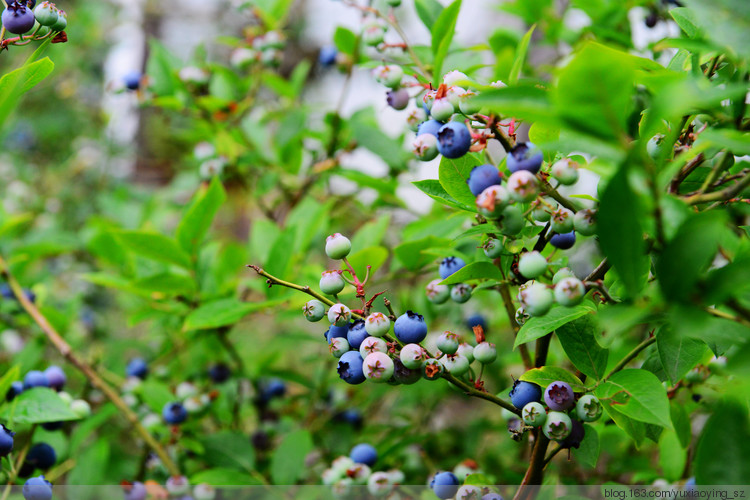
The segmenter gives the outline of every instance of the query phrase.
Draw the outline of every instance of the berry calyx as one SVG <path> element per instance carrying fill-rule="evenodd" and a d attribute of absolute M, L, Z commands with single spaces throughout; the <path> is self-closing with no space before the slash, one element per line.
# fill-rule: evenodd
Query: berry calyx
<path fill-rule="evenodd" d="M 351 310 L 343 304 L 339 303 L 333 305 L 329 310 L 327 315 L 330 323 L 336 326 L 343 326 L 348 324 L 351 318 Z"/>

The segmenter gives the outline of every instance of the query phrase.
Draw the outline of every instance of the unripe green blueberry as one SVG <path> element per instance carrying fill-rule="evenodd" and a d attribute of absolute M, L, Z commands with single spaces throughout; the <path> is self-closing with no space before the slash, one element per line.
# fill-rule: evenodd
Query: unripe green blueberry
<path fill-rule="evenodd" d="M 547 418 L 543 427 L 543 431 L 546 437 L 555 441 L 562 441 L 570 435 L 572 428 L 572 422 L 569 416 L 563 412 L 552 411 L 547 414 Z"/>
<path fill-rule="evenodd" d="M 547 414 L 543 405 L 538 402 L 530 402 L 523 407 L 522 412 L 522 418 L 525 424 L 534 427 L 538 427 L 544 424 L 547 418 Z"/>
<path fill-rule="evenodd" d="M 206 483 L 202 483 L 195 486 L 193 490 L 193 496 L 195 500 L 213 500 L 216 496 L 216 489 L 212 486 Z"/>
<path fill-rule="evenodd" d="M 85 418 L 91 415 L 91 409 L 90 405 L 87 401 L 80 399 L 75 399 L 70 404 L 70 409 L 77 417 L 81 418 Z"/>
<path fill-rule="evenodd" d="M 388 353 L 388 348 L 387 343 L 383 339 L 376 337 L 367 337 L 361 342 L 359 350 L 361 355 L 364 359 L 368 355 L 375 352 Z"/>
<path fill-rule="evenodd" d="M 511 200 L 510 195 L 506 188 L 498 184 L 486 188 L 476 197 L 476 205 L 479 212 L 487 218 L 497 218 L 501 216 L 503 211 L 509 204 Z"/>
<path fill-rule="evenodd" d="M 688 383 L 693 384 L 702 384 L 710 375 L 710 373 L 704 366 L 700 365 L 690 370 L 685 376 L 685 379 Z"/>
<path fill-rule="evenodd" d="M 446 370 L 453 375 L 459 376 L 467 372 L 470 367 L 470 361 L 464 356 L 458 353 L 450 355 L 445 355 L 441 360 Z"/>
<path fill-rule="evenodd" d="M 435 380 L 439 378 L 445 369 L 443 365 L 440 361 L 436 359 L 431 358 L 424 361 L 422 368 L 423 371 L 423 375 L 426 380 Z"/>
<path fill-rule="evenodd" d="M 431 134 L 419 134 L 412 143 L 412 151 L 417 158 L 422 161 L 429 161 L 438 156 L 437 137 Z"/>
<path fill-rule="evenodd" d="M 329 309 L 328 314 L 328 318 L 331 324 L 338 326 L 343 326 L 347 324 L 351 319 L 351 311 L 346 305 L 340 304 L 335 304 Z"/>
<path fill-rule="evenodd" d="M 391 64 L 393 65 L 382 65 L 377 67 L 373 70 L 376 81 L 390 88 L 394 89 L 400 86 L 404 73 L 400 65 Z"/>
<path fill-rule="evenodd" d="M 540 200 L 534 200 L 531 204 L 531 208 L 532 210 L 531 215 L 534 220 L 541 222 L 548 222 L 551 217 L 551 213 L 554 209 L 551 208 L 546 204 Z"/>
<path fill-rule="evenodd" d="M 409 369 L 420 369 L 428 358 L 426 350 L 421 345 L 411 343 L 413 344 L 407 344 L 403 346 L 400 352 L 399 357 L 404 366 Z"/>
<path fill-rule="evenodd" d="M 380 312 L 376 312 L 369 315 L 365 320 L 365 329 L 368 334 L 373 337 L 382 337 L 390 330 L 390 320 L 387 316 Z"/>
<path fill-rule="evenodd" d="M 530 315 L 526 312 L 524 307 L 520 307 L 516 310 L 515 317 L 516 322 L 519 326 L 523 326 L 530 317 Z"/>
<path fill-rule="evenodd" d="M 446 98 L 442 98 L 440 99 L 436 99 L 433 103 L 430 111 L 433 118 L 439 121 L 448 121 L 455 111 L 453 104 Z"/>
<path fill-rule="evenodd" d="M 472 291 L 472 286 L 465 284 L 456 284 L 451 288 L 450 295 L 452 300 L 457 303 L 464 303 L 468 301 L 471 297 Z"/>
<path fill-rule="evenodd" d="M 665 136 L 662 134 L 657 134 L 647 141 L 646 147 L 648 155 L 653 159 L 655 159 L 659 157 L 667 146 L 665 140 Z"/>
<path fill-rule="evenodd" d="M 592 422 L 598 420 L 601 416 L 603 412 L 603 408 L 598 398 L 592 395 L 585 395 L 580 398 L 576 404 L 576 414 L 579 420 L 583 422 Z"/>
<path fill-rule="evenodd" d="M 543 284 L 533 281 L 529 281 L 520 287 L 518 294 L 518 299 L 527 314 L 533 317 L 537 317 L 545 315 L 551 308 L 554 301 L 553 293 Z"/>
<path fill-rule="evenodd" d="M 311 322 L 315 322 L 319 321 L 324 317 L 326 313 L 324 304 L 318 300 L 312 299 L 306 303 L 303 307 L 303 314 L 306 319 Z"/>
<path fill-rule="evenodd" d="M 35 19 L 43 26 L 52 26 L 56 24 L 59 17 L 58 10 L 54 4 L 48 1 L 44 1 L 37 5 L 34 11 Z"/>
<path fill-rule="evenodd" d="M 71 405 L 74 400 L 72 396 L 68 393 L 64 391 L 62 391 L 57 393 L 58 397 L 63 400 L 66 404 Z"/>
<path fill-rule="evenodd" d="M 419 125 L 423 122 L 427 120 L 427 113 L 422 107 L 418 107 L 410 112 L 406 120 L 408 128 L 413 131 L 417 132 Z"/>
<path fill-rule="evenodd" d="M 459 108 L 462 113 L 466 115 L 473 115 L 477 113 L 481 110 L 481 106 L 474 98 L 477 94 L 472 91 L 465 91 L 459 95 Z"/>
<path fill-rule="evenodd" d="M 345 288 L 346 283 L 341 274 L 341 271 L 335 270 L 328 271 L 323 271 L 319 286 L 323 293 L 331 295 L 335 295 L 341 292 Z"/>
<path fill-rule="evenodd" d="M 536 176 L 528 170 L 518 170 L 510 175 L 507 182 L 507 188 L 512 199 L 519 202 L 528 202 L 536 198 L 539 188 Z"/>
<path fill-rule="evenodd" d="M 365 377 L 374 382 L 381 383 L 386 382 L 393 376 L 394 370 L 394 364 L 392 359 L 386 354 L 382 352 L 376 352 L 369 354 L 364 358 L 363 369 Z"/>
<path fill-rule="evenodd" d="M 526 225 L 526 221 L 521 210 L 515 206 L 508 206 L 503 210 L 501 224 L 502 226 L 501 231 L 503 235 L 513 236 L 521 232 Z"/>
<path fill-rule="evenodd" d="M 578 163 L 568 158 L 563 158 L 552 165 L 550 172 L 553 178 L 554 178 L 563 185 L 570 185 L 574 184 L 578 181 L 579 175 L 578 169 L 579 167 Z"/>
<path fill-rule="evenodd" d="M 452 70 L 444 75 L 443 80 L 444 84 L 449 87 L 454 86 L 459 84 L 462 85 L 471 80 L 466 74 L 460 71 L 456 70 Z"/>
<path fill-rule="evenodd" d="M 584 284 L 578 279 L 574 277 L 562 278 L 555 286 L 554 291 L 555 301 L 562 306 L 571 307 L 579 304 L 582 302 L 586 292 Z"/>
<path fill-rule="evenodd" d="M 198 391 L 197 387 L 193 384 L 189 382 L 182 382 L 176 387 L 175 394 L 178 399 L 186 399 L 197 395 Z"/>
<path fill-rule="evenodd" d="M 437 92 L 438 91 L 432 90 L 427 90 L 423 96 L 422 97 L 422 101 L 425 107 L 429 110 L 431 110 L 432 105 L 435 99 Z"/>
<path fill-rule="evenodd" d="M 545 257 L 539 251 L 533 251 L 522 254 L 518 263 L 518 269 L 525 278 L 534 279 L 542 275 L 547 270 L 548 263 Z"/>
<path fill-rule="evenodd" d="M 552 280 L 552 284 L 555 285 L 559 283 L 562 279 L 571 277 L 574 278 L 576 277 L 570 268 L 564 267 L 558 270 L 554 275 Z"/>
<path fill-rule="evenodd" d="M 573 230 L 574 222 L 573 224 L 574 215 L 572 211 L 562 207 L 558 207 L 551 215 L 551 229 L 558 234 L 568 233 Z"/>
<path fill-rule="evenodd" d="M 350 350 L 350 346 L 347 339 L 343 337 L 334 337 L 330 339 L 329 348 L 330 352 L 335 358 L 340 358 L 342 355 Z"/>
<path fill-rule="evenodd" d="M 429 301 L 436 304 L 441 304 L 447 301 L 450 297 L 450 288 L 448 285 L 444 285 L 440 284 L 441 280 L 432 280 L 426 287 L 426 294 Z"/>
<path fill-rule="evenodd" d="M 364 26 L 362 38 L 365 44 L 371 46 L 376 46 L 383 42 L 385 34 L 386 28 L 381 24 L 377 22 L 371 22 Z"/>
<path fill-rule="evenodd" d="M 58 18 L 56 22 L 50 26 L 51 31 L 60 32 L 66 29 L 67 25 L 67 13 L 63 10 L 58 10 Z"/>
<path fill-rule="evenodd" d="M 494 259 L 500 257 L 502 253 L 503 249 L 502 242 L 498 239 L 494 238 L 490 238 L 483 244 L 482 248 L 485 254 L 489 258 Z"/>
<path fill-rule="evenodd" d="M 332 235 L 328 236 L 326 240 L 325 251 L 329 258 L 336 260 L 344 259 L 351 251 L 351 241 L 347 238 L 339 233 L 335 233 Z"/>
<path fill-rule="evenodd" d="M 444 354 L 455 354 L 459 347 L 459 339 L 458 335 L 450 331 L 446 331 L 438 337 L 436 344 L 437 348 Z"/>
<path fill-rule="evenodd" d="M 593 209 L 585 209 L 577 212 L 574 217 L 574 228 L 577 233 L 584 236 L 591 236 L 595 234 L 596 230 L 596 218 L 597 212 Z"/>
<path fill-rule="evenodd" d="M 446 93 L 446 97 L 453 106 L 454 110 L 459 108 L 460 102 L 460 96 L 467 90 L 458 86 L 449 86 Z"/>
<path fill-rule="evenodd" d="M 497 352 L 495 344 L 489 343 L 485 341 L 479 343 L 473 349 L 473 355 L 476 360 L 482 364 L 491 364 L 496 360 L 497 356 Z"/>
<path fill-rule="evenodd" d="M 727 358 L 724 356 L 714 356 L 708 363 L 708 367 L 711 373 L 720 374 L 724 374 L 727 364 Z"/>
<path fill-rule="evenodd" d="M 474 357 L 473 352 L 474 348 L 466 342 L 460 343 L 456 353 L 465 357 L 470 363 L 474 361 Z"/>

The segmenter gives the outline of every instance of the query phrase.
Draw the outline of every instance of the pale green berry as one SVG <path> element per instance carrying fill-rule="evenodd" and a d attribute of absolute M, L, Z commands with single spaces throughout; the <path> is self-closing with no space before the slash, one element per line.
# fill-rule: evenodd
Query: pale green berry
<path fill-rule="evenodd" d="M 334 337 L 330 339 L 329 348 L 330 352 L 335 358 L 340 358 L 342 355 L 350 350 L 350 346 L 347 339 L 343 337 Z"/>
<path fill-rule="evenodd" d="M 543 316 L 550 310 L 554 302 L 553 292 L 544 285 L 534 281 L 530 281 L 521 286 L 518 293 L 518 299 L 527 314 L 533 317 Z"/>
<path fill-rule="evenodd" d="M 508 206 L 502 211 L 501 230 L 502 233 L 509 236 L 513 236 L 521 232 L 526 225 L 526 221 L 521 210 L 515 206 Z"/>
<path fill-rule="evenodd" d="M 91 415 L 92 411 L 90 405 L 86 400 L 79 399 L 73 400 L 70 404 L 70 409 L 77 417 L 81 418 L 85 418 Z"/>
<path fill-rule="evenodd" d="M 331 295 L 335 295 L 341 292 L 345 288 L 346 283 L 341 274 L 341 271 L 335 270 L 328 271 L 323 271 L 319 286 L 323 293 Z"/>
<path fill-rule="evenodd" d="M 482 247 L 485 254 L 489 258 L 494 259 L 500 257 L 503 251 L 503 247 L 501 241 L 495 238 L 490 238 Z"/>
<path fill-rule="evenodd" d="M 552 440 L 558 441 L 562 441 L 570 435 L 572 428 L 572 422 L 569 416 L 563 412 L 552 411 L 547 414 L 547 418 L 543 427 L 543 431 L 546 437 Z"/>
<path fill-rule="evenodd" d="M 474 349 L 471 345 L 465 342 L 462 342 L 457 349 L 456 354 L 463 356 L 469 361 L 469 363 L 473 362 L 475 358 L 473 353 Z"/>
<path fill-rule="evenodd" d="M 400 351 L 399 358 L 404 366 L 409 369 L 420 369 L 428 358 L 427 351 L 421 346 L 413 343 L 404 345 Z"/>
<path fill-rule="evenodd" d="M 597 212 L 593 209 L 585 209 L 577 212 L 574 217 L 574 228 L 577 233 L 583 236 L 593 236 L 596 232 L 596 218 Z"/>
<path fill-rule="evenodd" d="M 462 284 L 455 284 L 451 289 L 450 293 L 451 299 L 455 302 L 460 303 L 464 303 L 468 301 L 471 297 L 472 292 L 472 288 L 470 285 Z"/>
<path fill-rule="evenodd" d="M 532 200 L 537 196 L 539 189 L 538 181 L 535 175 L 529 171 L 525 170 L 518 170 L 510 175 L 507 182 L 507 188 L 512 199 L 519 202 L 528 202 Z"/>
<path fill-rule="evenodd" d="M 336 260 L 344 259 L 350 252 L 352 247 L 349 239 L 339 233 L 335 233 L 335 234 L 328 236 L 326 240 L 325 251 L 329 258 Z"/>
<path fill-rule="evenodd" d="M 437 142 L 436 136 L 429 134 L 420 134 L 414 139 L 412 146 L 412 151 L 417 158 L 422 161 L 429 161 L 437 157 L 438 153 Z"/>
<path fill-rule="evenodd" d="M 433 118 L 439 121 L 447 121 L 454 114 L 455 110 L 453 105 L 446 97 L 441 99 L 436 99 L 433 103 L 431 109 L 431 114 Z"/>
<path fill-rule="evenodd" d="M 362 342 L 359 349 L 361 355 L 364 359 L 368 355 L 376 352 L 387 353 L 388 349 L 387 343 L 383 339 L 376 337 L 366 337 Z"/>
<path fill-rule="evenodd" d="M 478 344 L 473 349 L 473 355 L 476 360 L 482 364 L 491 364 L 496 360 L 497 356 L 497 352 L 495 344 L 489 343 L 485 341 Z"/>
<path fill-rule="evenodd" d="M 545 257 L 538 251 L 533 251 L 522 254 L 518 263 L 518 268 L 523 276 L 530 279 L 534 279 L 542 275 L 547 270 L 548 263 Z"/>
<path fill-rule="evenodd" d="M 446 331 L 438 337 L 436 344 L 437 348 L 444 354 L 455 354 L 459 347 L 459 339 L 458 335 L 450 331 Z"/>
<path fill-rule="evenodd" d="M 555 300 L 561 305 L 568 307 L 574 306 L 579 304 L 583 301 L 586 291 L 584 284 L 578 279 L 573 277 L 562 278 L 555 286 L 554 291 Z"/>
<path fill-rule="evenodd" d="M 304 316 L 307 320 L 311 322 L 315 322 L 319 321 L 324 317 L 326 313 L 324 304 L 318 300 L 312 299 L 306 303 L 303 307 L 303 312 Z"/>
<path fill-rule="evenodd" d="M 363 369 L 365 377 L 371 381 L 380 383 L 387 382 L 393 375 L 395 366 L 392 359 L 386 354 L 382 352 L 374 352 L 369 354 L 364 358 Z"/>
<path fill-rule="evenodd" d="M 458 376 L 462 375 L 468 371 L 470 367 L 470 363 L 468 359 L 464 356 L 458 353 L 451 355 L 445 355 L 441 360 L 442 363 L 446 370 L 453 375 Z"/>
<path fill-rule="evenodd" d="M 554 178 L 563 185 L 570 185 L 574 184 L 578 181 L 579 175 L 578 169 L 579 167 L 578 163 L 568 158 L 563 158 L 552 165 L 550 172 L 553 178 Z"/>
<path fill-rule="evenodd" d="M 576 414 L 579 420 L 583 422 L 592 422 L 598 420 L 601 416 L 603 412 L 603 408 L 598 398 L 592 395 L 585 395 L 580 398 L 576 404 Z"/>
<path fill-rule="evenodd" d="M 555 285 L 565 278 L 571 277 L 575 278 L 576 277 L 570 268 L 564 267 L 558 270 L 554 275 L 552 280 L 552 284 Z"/>
<path fill-rule="evenodd" d="M 497 218 L 501 216 L 503 211 L 509 204 L 511 200 L 510 195 L 506 188 L 498 184 L 486 188 L 476 197 L 476 205 L 479 212 L 487 218 Z"/>
<path fill-rule="evenodd" d="M 440 284 L 441 280 L 432 280 L 426 287 L 426 294 L 429 301 L 436 304 L 441 304 L 447 301 L 450 297 L 451 290 L 449 286 Z"/>
<path fill-rule="evenodd" d="M 346 306 L 340 303 L 332 306 L 331 307 L 328 312 L 328 318 L 331 324 L 338 326 L 342 326 L 347 325 L 351 318 L 351 313 L 350 309 Z"/>
<path fill-rule="evenodd" d="M 574 222 L 573 223 L 574 216 L 573 212 L 563 207 L 560 207 L 551 214 L 551 230 L 560 234 L 568 233 L 573 230 Z"/>
<path fill-rule="evenodd" d="M 382 337 L 389 331 L 391 322 L 387 316 L 380 312 L 376 312 L 369 315 L 365 320 L 365 329 L 370 336 L 375 337 Z"/>
<path fill-rule="evenodd" d="M 534 427 L 539 427 L 545 423 L 547 416 L 546 410 L 542 404 L 538 402 L 530 402 L 523 407 L 522 412 L 522 418 L 525 424 Z"/>

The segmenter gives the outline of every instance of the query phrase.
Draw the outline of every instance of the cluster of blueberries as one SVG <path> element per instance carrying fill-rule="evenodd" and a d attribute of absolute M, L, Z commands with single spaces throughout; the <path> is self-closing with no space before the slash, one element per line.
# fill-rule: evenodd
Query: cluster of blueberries
<path fill-rule="evenodd" d="M 8 33 L 20 35 L 21 41 L 24 36 L 35 39 L 41 39 L 53 34 L 64 31 L 67 26 L 67 16 L 66 12 L 57 8 L 54 3 L 43 1 L 37 5 L 35 0 L 14 0 L 8 1 L 1 17 L 2 25 Z"/>
<path fill-rule="evenodd" d="M 159 499 L 173 498 L 177 500 L 214 500 L 217 496 L 217 490 L 211 485 L 204 483 L 192 486 L 189 481 L 185 476 L 174 476 L 169 478 L 163 486 L 155 481 L 151 480 L 145 482 L 123 482 L 122 487 L 124 494 L 124 500 L 145 500 L 148 498 L 161 498 Z"/>
<path fill-rule="evenodd" d="M 485 341 L 481 327 L 477 335 L 477 345 L 473 346 L 466 342 L 457 334 L 447 331 L 440 335 L 437 345 L 440 351 L 433 356 L 420 344 L 426 337 L 428 328 L 423 316 L 412 311 L 408 311 L 396 318 L 392 325 L 396 342 L 389 335 L 391 328 L 391 318 L 380 312 L 374 312 L 359 320 L 345 304 L 336 303 L 327 310 L 324 302 L 314 299 L 307 302 L 303 308 L 303 314 L 308 321 L 316 322 L 326 317 L 331 324 L 325 334 L 331 353 L 339 360 L 337 370 L 340 378 L 350 384 L 359 384 L 367 380 L 380 383 L 401 384 L 412 384 L 423 378 L 434 380 L 446 372 L 460 377 L 469 371 L 471 363 L 475 360 L 482 364 L 493 363 L 497 356 L 495 345 Z M 326 239 L 326 254 L 333 259 L 345 259 L 351 249 L 351 241 L 337 232 Z M 340 270 L 323 271 L 320 286 L 322 292 L 335 296 L 344 289 L 346 282 Z"/>
<path fill-rule="evenodd" d="M 349 456 L 341 456 L 334 460 L 331 464 L 322 474 L 323 484 L 331 486 L 333 494 L 338 497 L 346 497 L 351 494 L 353 486 L 366 486 L 370 494 L 377 497 L 385 496 L 393 490 L 396 485 L 403 484 L 405 477 L 401 470 L 378 471 L 373 472 L 373 468 L 379 458 L 376 450 L 371 444 L 361 443 L 351 449 Z"/>
<path fill-rule="evenodd" d="M 72 412 L 76 414 L 79 418 L 85 418 L 91 414 L 91 408 L 88 402 L 82 399 L 75 399 L 68 393 L 62 390 L 67 380 L 65 373 L 59 366 L 53 365 L 43 371 L 37 370 L 31 370 L 25 374 L 23 381 L 13 381 L 5 396 L 6 401 L 11 401 L 17 397 L 25 391 L 38 387 L 44 387 L 53 389 L 58 392 L 58 396 L 69 405 Z M 63 422 L 49 422 L 41 425 L 47 430 L 59 430 L 62 426 Z"/>
<path fill-rule="evenodd" d="M 521 411 L 521 416 L 524 424 L 531 427 L 541 427 L 544 434 L 548 439 L 556 441 L 564 448 L 578 448 L 585 435 L 585 430 L 583 423 L 596 421 L 601 417 L 603 410 L 601 403 L 595 396 L 588 394 L 582 395 L 577 398 L 570 384 L 563 381 L 556 381 L 549 384 L 542 394 L 542 387 L 534 383 L 518 380 L 514 384 L 509 394 L 512 404 Z M 542 404 L 543 400 L 546 407 Z"/>

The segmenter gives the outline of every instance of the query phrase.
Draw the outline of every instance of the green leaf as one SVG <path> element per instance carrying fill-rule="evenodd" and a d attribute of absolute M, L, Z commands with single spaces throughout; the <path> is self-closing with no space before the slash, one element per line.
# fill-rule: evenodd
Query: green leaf
<path fill-rule="evenodd" d="M 195 254 L 196 250 L 209 229 L 210 225 L 218 210 L 226 199 L 226 193 L 217 175 L 212 180 L 208 188 L 197 194 L 178 226 L 176 230 L 176 238 L 182 248 L 191 255 Z"/>
<path fill-rule="evenodd" d="M 579 378 L 562 368 L 553 366 L 544 366 L 539 368 L 535 368 L 527 371 L 520 377 L 521 381 L 532 382 L 540 386 L 544 389 L 550 384 L 559 381 L 567 382 L 573 388 L 574 392 L 583 392 L 586 388 Z"/>
<path fill-rule="evenodd" d="M 20 380 L 20 369 L 18 365 L 14 365 L 4 373 L 2 377 L 0 377 L 0 395 L 7 395 L 8 392 L 13 382 Z"/>
<path fill-rule="evenodd" d="M 658 441 L 659 447 L 659 463 L 665 478 L 669 481 L 675 481 L 680 478 L 684 470 L 687 457 L 687 451 L 681 445 L 676 433 L 670 430 L 666 430 L 661 435 Z"/>
<path fill-rule="evenodd" d="M 618 411 L 618 407 L 610 405 L 606 401 L 602 403 L 605 410 L 619 428 L 623 430 L 635 441 L 637 446 L 640 446 L 646 436 L 645 424 L 637 420 L 631 418 Z"/>
<path fill-rule="evenodd" d="M 500 281 L 504 279 L 502 274 L 496 266 L 490 262 L 484 261 L 481 261 L 468 264 L 441 282 L 446 285 L 462 283 L 479 280 L 493 280 Z"/>
<path fill-rule="evenodd" d="M 354 54 L 357 47 L 357 36 L 349 29 L 340 26 L 335 29 L 333 40 L 337 49 L 342 53 L 350 55 Z"/>
<path fill-rule="evenodd" d="M 460 158 L 456 159 L 450 159 L 442 156 L 439 167 L 439 181 L 444 190 L 454 199 L 459 203 L 465 205 L 467 210 L 476 211 L 475 206 L 476 198 L 471 192 L 467 183 L 470 173 L 473 168 L 481 163 L 475 159 L 473 155 L 467 154 Z"/>
<path fill-rule="evenodd" d="M 668 428 L 672 428 L 669 404 L 666 392 L 661 383 L 653 373 L 640 369 L 626 369 L 616 373 L 595 390 L 596 397 L 605 402 L 605 406 L 614 407 L 619 412 L 626 416 L 638 421 L 662 426 Z"/>
<path fill-rule="evenodd" d="M 680 403 L 673 401 L 670 405 L 670 414 L 673 425 L 682 447 L 686 448 L 690 445 L 692 438 L 692 431 L 690 418 L 684 406 Z"/>
<path fill-rule="evenodd" d="M 262 485 L 261 481 L 251 475 L 233 469 L 227 468 L 216 467 L 196 473 L 190 477 L 190 484 L 208 484 L 216 486 L 239 486 Z"/>
<path fill-rule="evenodd" d="M 368 222 L 360 227 L 351 239 L 352 248 L 356 250 L 377 246 L 381 244 L 390 224 L 391 219 L 391 215 L 383 215 L 376 219 Z"/>
<path fill-rule="evenodd" d="M 309 431 L 303 430 L 297 430 L 286 434 L 286 435 L 272 456 L 270 467 L 272 482 L 276 485 L 290 485 L 294 484 L 305 475 L 306 471 L 305 459 L 308 454 L 313 448 L 313 442 Z"/>
<path fill-rule="evenodd" d="M 457 19 L 461 6 L 462 0 L 454 0 L 449 6 L 442 10 L 431 30 L 432 38 L 432 52 L 435 57 L 433 65 L 433 82 L 436 87 L 441 80 L 442 74 L 442 65 L 448 53 L 455 31 Z"/>
<path fill-rule="evenodd" d="M 597 224 L 600 245 L 602 250 L 615 269 L 627 292 L 631 296 L 636 296 L 645 284 L 648 268 L 648 258 L 646 254 L 642 228 L 639 220 L 641 216 L 638 209 L 638 200 L 628 181 L 627 174 L 627 167 L 623 166 L 611 179 L 602 195 Z"/>
<path fill-rule="evenodd" d="M 560 306 L 552 308 L 549 313 L 544 316 L 530 318 L 526 322 L 520 329 L 516 337 L 514 344 L 514 349 L 520 345 L 527 343 L 542 337 L 554 331 L 558 328 L 587 314 L 594 313 L 596 309 L 591 302 L 586 302 L 574 307 L 564 307 Z"/>
<path fill-rule="evenodd" d="M 82 451 L 76 454 L 76 467 L 73 467 L 68 478 L 71 482 L 70 484 L 83 485 L 107 484 L 107 474 L 111 452 L 111 444 L 109 440 L 105 439 L 99 439 L 94 441 Z M 78 488 L 80 493 L 75 496 L 83 500 L 100 498 L 104 495 L 94 495 L 88 494 L 92 488 Z"/>
<path fill-rule="evenodd" d="M 746 292 L 750 287 L 750 255 L 742 255 L 737 257 L 734 261 L 720 268 L 710 271 L 705 281 L 705 285 L 702 289 L 703 293 L 703 302 L 713 304 L 720 304 L 732 297 L 737 297 Z"/>
<path fill-rule="evenodd" d="M 444 248 L 446 249 L 451 247 L 451 240 L 444 238 L 439 238 L 432 236 L 403 243 L 394 248 L 394 254 L 403 265 L 408 269 L 413 271 L 419 269 L 436 259 L 425 251 L 432 248 Z"/>
<path fill-rule="evenodd" d="M 596 430 L 592 425 L 584 424 L 585 433 L 584 438 L 580 444 L 579 448 L 572 450 L 575 459 L 583 465 L 590 468 L 596 467 L 600 451 L 600 444 L 598 434 Z"/>
<path fill-rule="evenodd" d="M 551 111 L 551 106 L 548 92 L 535 86 L 519 84 L 519 86 L 499 88 L 486 88 L 473 99 L 476 103 L 501 116 L 513 116 L 531 121 L 542 121 L 551 127 L 556 125 L 556 119 Z"/>
<path fill-rule="evenodd" d="M 694 17 L 706 37 L 746 59 L 750 59 L 750 4 L 744 0 L 686 0 L 685 5 L 694 12 Z"/>
<path fill-rule="evenodd" d="M 750 477 L 750 461 L 746 458 L 750 456 L 750 425 L 747 406 L 733 401 L 721 401 L 716 407 L 714 413 L 705 424 L 695 454 L 693 468 L 697 485 L 745 485 Z"/>
<path fill-rule="evenodd" d="M 272 246 L 265 264 L 265 270 L 269 273 L 282 279 L 287 277 L 294 253 L 294 247 L 296 235 L 294 231 L 288 230 L 283 230 L 277 237 Z M 267 297 L 273 297 L 277 296 L 282 292 L 282 287 L 274 287 L 267 289 Z"/>
<path fill-rule="evenodd" d="M 132 286 L 143 292 L 156 292 L 167 295 L 172 296 L 188 294 L 196 291 L 196 284 L 194 280 L 188 276 L 167 272 L 163 272 L 133 281 Z"/>
<path fill-rule="evenodd" d="M 0 80 L 0 128 L 2 128 L 6 120 L 18 104 L 21 96 L 39 83 L 49 75 L 54 68 L 54 64 L 49 58 L 45 58 L 38 61 L 24 64 L 23 66 L 4 75 Z"/>
<path fill-rule="evenodd" d="M 244 434 L 227 431 L 223 431 L 214 434 L 210 434 L 203 437 L 200 441 L 204 448 L 204 452 L 203 459 L 213 467 L 224 468 L 235 470 L 241 470 L 252 473 L 255 467 L 255 451 L 249 439 Z"/>
<path fill-rule="evenodd" d="M 68 404 L 60 398 L 54 390 L 43 387 L 36 387 L 24 391 L 9 404 L 5 406 L 0 416 L 4 420 L 17 424 L 30 424 L 76 420 L 80 418 L 72 412 Z"/>
<path fill-rule="evenodd" d="M 145 404 L 154 412 L 160 415 L 165 405 L 176 400 L 177 399 L 172 393 L 166 384 L 152 380 L 147 380 L 138 386 L 136 392 L 142 399 Z"/>
<path fill-rule="evenodd" d="M 191 261 L 190 256 L 183 251 L 174 239 L 164 236 L 160 234 L 142 231 L 128 230 L 130 231 L 117 231 L 113 233 L 122 245 L 138 255 L 142 256 L 149 259 L 170 264 L 174 264 L 187 269 L 191 269 Z"/>
<path fill-rule="evenodd" d="M 521 40 L 518 46 L 512 68 L 511 69 L 507 84 L 510 85 L 514 85 L 517 83 L 525 62 L 527 55 L 531 37 L 537 25 L 532 25 L 530 29 L 526 33 Z"/>
<path fill-rule="evenodd" d="M 437 0 L 415 0 L 415 8 L 420 19 L 427 29 L 431 31 L 434 25 L 444 8 Z"/>
<path fill-rule="evenodd" d="M 699 362 L 707 352 L 708 348 L 705 342 L 701 340 L 687 337 L 680 335 L 667 325 L 661 329 L 656 336 L 656 342 L 659 355 L 662 365 L 670 381 L 674 385 L 679 381 Z"/>
<path fill-rule="evenodd" d="M 418 181 L 411 183 L 413 184 L 424 193 L 440 203 L 456 208 L 464 210 L 469 208 L 458 202 L 449 194 L 445 190 L 439 180 L 431 179 L 427 179 L 425 180 Z"/>
<path fill-rule="evenodd" d="M 210 329 L 216 328 L 237 323 L 247 314 L 280 304 L 284 300 L 274 300 L 270 301 L 249 303 L 240 301 L 235 298 L 224 298 L 205 303 L 188 314 L 183 325 L 183 331 Z"/>
<path fill-rule="evenodd" d="M 660 287 L 665 296 L 674 300 L 685 301 L 691 298 L 696 284 L 711 263 L 717 251 L 727 216 L 723 212 L 713 211 L 708 211 L 693 216 L 683 223 L 657 260 L 655 268 Z"/>
<path fill-rule="evenodd" d="M 696 38 L 701 34 L 695 14 L 695 12 L 685 7 L 678 7 L 669 10 L 669 13 L 681 29 L 687 34 L 689 38 Z"/>
<path fill-rule="evenodd" d="M 597 380 L 601 379 L 605 374 L 609 351 L 601 347 L 596 340 L 597 322 L 594 316 L 586 315 L 557 328 L 556 333 L 565 352 L 574 366 L 584 374 Z"/>

